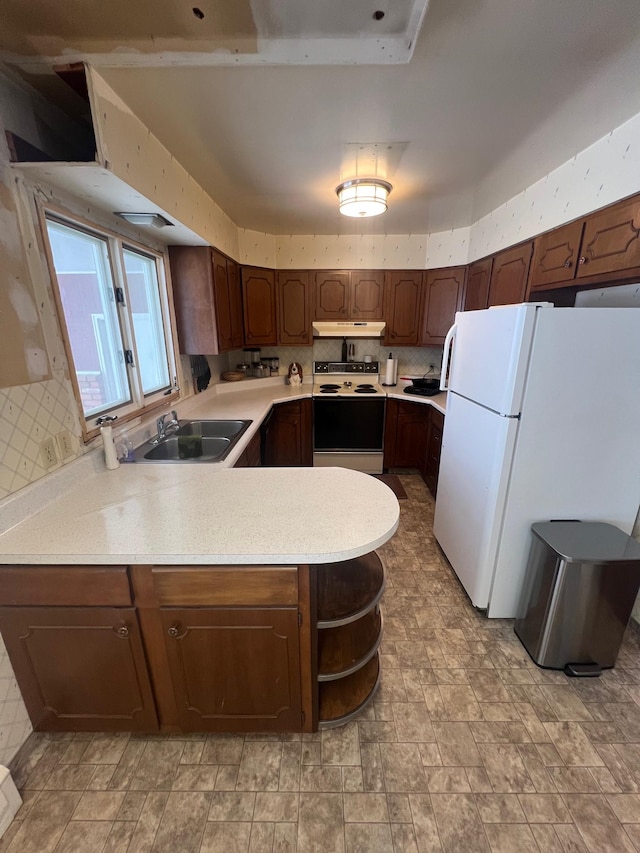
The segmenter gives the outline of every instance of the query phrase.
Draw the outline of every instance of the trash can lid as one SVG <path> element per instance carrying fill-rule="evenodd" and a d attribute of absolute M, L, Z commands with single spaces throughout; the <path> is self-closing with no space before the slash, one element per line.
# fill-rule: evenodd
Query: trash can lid
<path fill-rule="evenodd" d="M 546 543 L 560 556 L 568 562 L 595 563 L 614 561 L 640 561 L 640 543 L 613 525 L 603 522 L 581 521 L 560 521 L 555 521 L 534 523 L 531 528 L 533 534 Z"/>

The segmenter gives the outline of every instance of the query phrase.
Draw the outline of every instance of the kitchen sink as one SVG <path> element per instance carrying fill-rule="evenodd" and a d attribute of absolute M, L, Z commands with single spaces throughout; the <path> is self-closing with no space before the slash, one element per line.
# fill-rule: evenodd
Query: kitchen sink
<path fill-rule="evenodd" d="M 225 458 L 252 422 L 251 420 L 193 420 L 178 422 L 180 427 L 159 441 L 149 440 L 134 450 L 135 461 L 139 463 L 153 462 L 196 463 L 218 462 Z"/>

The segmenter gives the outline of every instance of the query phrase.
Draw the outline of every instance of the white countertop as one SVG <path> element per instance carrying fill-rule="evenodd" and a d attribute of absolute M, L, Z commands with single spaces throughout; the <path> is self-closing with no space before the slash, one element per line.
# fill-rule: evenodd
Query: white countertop
<path fill-rule="evenodd" d="M 340 468 L 232 468 L 273 404 L 311 396 L 311 384 L 290 388 L 279 378 L 222 385 L 177 404 L 179 418 L 250 419 L 254 421 L 223 463 L 123 464 L 113 472 L 105 470 L 101 450 L 97 450 L 16 494 L 0 510 L 0 562 L 23 564 L 286 564 L 336 562 L 365 554 L 386 542 L 398 528 L 399 508 L 395 495 L 385 484 L 366 474 Z M 430 404 L 443 413 L 447 394 L 429 398 L 404 394 L 402 381 L 387 396 Z"/>

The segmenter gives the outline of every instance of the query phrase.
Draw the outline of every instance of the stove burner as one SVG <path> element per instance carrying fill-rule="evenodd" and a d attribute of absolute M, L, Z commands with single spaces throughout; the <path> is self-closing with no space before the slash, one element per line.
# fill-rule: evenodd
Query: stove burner
<path fill-rule="evenodd" d="M 337 394 L 339 390 L 332 388 L 320 388 L 320 393 L 323 394 Z"/>
<path fill-rule="evenodd" d="M 324 392 L 335 392 L 339 390 L 340 386 L 337 384 L 329 383 L 320 385 L 320 390 Z"/>
<path fill-rule="evenodd" d="M 362 383 L 357 386 L 358 390 L 359 389 L 370 391 L 374 391 L 375 390 L 374 386 L 370 383 Z"/>
<path fill-rule="evenodd" d="M 376 388 L 370 385 L 360 385 L 353 389 L 354 393 L 365 394 L 374 394 L 378 393 Z"/>

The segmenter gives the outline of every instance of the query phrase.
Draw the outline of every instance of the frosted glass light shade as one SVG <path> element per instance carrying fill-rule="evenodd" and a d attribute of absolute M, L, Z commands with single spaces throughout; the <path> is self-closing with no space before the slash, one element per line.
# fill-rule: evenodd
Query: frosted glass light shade
<path fill-rule="evenodd" d="M 391 183 L 378 179 L 354 179 L 342 183 L 336 189 L 339 201 L 339 209 L 342 214 L 351 217 L 362 218 L 380 215 L 387 210 L 387 197 L 392 188 Z"/>

